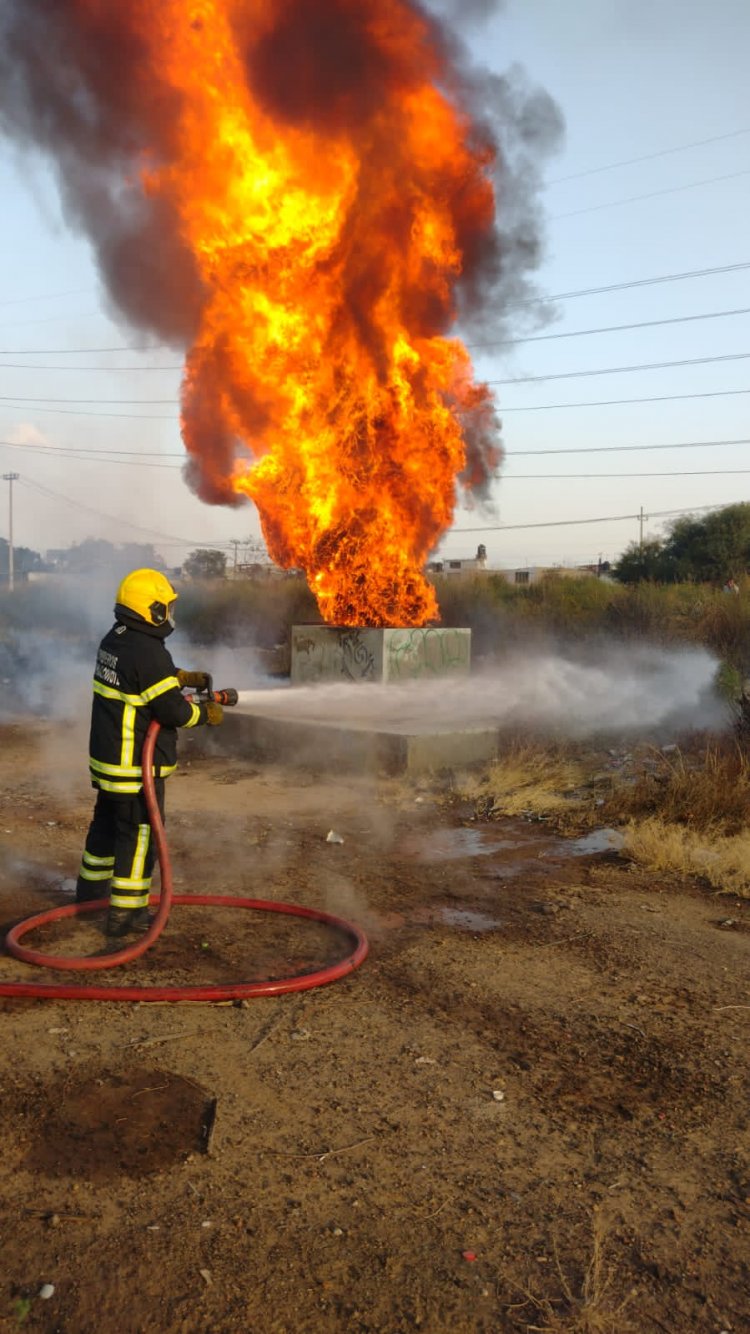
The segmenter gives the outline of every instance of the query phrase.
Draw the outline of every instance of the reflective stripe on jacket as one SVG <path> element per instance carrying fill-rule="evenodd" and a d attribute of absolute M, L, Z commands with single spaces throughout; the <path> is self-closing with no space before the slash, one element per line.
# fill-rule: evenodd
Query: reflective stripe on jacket
<path fill-rule="evenodd" d="M 165 778 L 176 769 L 176 727 L 195 727 L 206 722 L 206 704 L 194 704 L 182 695 L 172 659 L 162 640 L 145 627 L 143 631 L 118 623 L 104 638 L 99 648 L 94 676 L 89 765 L 92 783 L 106 793 L 134 796 L 142 789 L 141 753 L 149 723 L 155 718 L 162 724 L 155 752 L 154 777 Z"/>

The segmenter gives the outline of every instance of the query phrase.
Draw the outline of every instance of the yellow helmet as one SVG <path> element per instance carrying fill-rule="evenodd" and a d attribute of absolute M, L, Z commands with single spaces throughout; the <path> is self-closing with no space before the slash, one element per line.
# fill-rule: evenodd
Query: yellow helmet
<path fill-rule="evenodd" d="M 178 595 L 165 575 L 153 569 L 143 568 L 130 572 L 123 580 L 118 590 L 116 600 L 117 605 L 135 614 L 149 624 L 155 626 L 162 626 L 168 621 L 173 624 L 172 615 L 174 602 Z"/>

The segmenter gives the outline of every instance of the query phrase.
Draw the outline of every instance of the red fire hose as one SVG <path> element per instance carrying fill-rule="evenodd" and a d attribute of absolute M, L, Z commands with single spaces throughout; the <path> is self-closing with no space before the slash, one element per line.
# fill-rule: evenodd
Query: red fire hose
<path fill-rule="evenodd" d="M 369 946 L 365 935 L 358 927 L 330 914 L 306 907 L 271 901 L 223 895 L 174 895 L 171 863 L 165 830 L 154 791 L 153 768 L 155 744 L 161 726 L 153 720 L 148 729 L 142 756 L 143 784 L 156 851 L 160 865 L 161 891 L 156 914 L 147 932 L 123 949 L 103 955 L 82 958 L 71 956 L 55 957 L 28 948 L 20 943 L 29 932 L 44 925 L 106 908 L 109 902 L 105 899 L 54 908 L 25 919 L 10 930 L 5 941 L 7 951 L 24 962 L 58 970 L 81 972 L 109 969 L 132 962 L 149 950 L 162 934 L 173 904 L 259 910 L 310 919 L 333 927 L 348 937 L 355 948 L 342 961 L 315 971 L 277 980 L 191 986 L 86 986 L 60 983 L 0 982 L 0 997 L 122 1001 L 229 1001 L 301 991 L 332 982 L 355 970 L 367 957 Z"/>

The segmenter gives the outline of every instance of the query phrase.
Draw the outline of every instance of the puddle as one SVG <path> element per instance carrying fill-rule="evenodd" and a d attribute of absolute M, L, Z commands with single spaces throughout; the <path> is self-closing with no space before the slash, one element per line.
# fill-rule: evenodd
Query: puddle
<path fill-rule="evenodd" d="M 87 1180 L 101 1180 L 119 1176 L 141 1177 L 165 1169 L 185 1160 L 192 1153 L 207 1151 L 215 1113 L 215 1100 L 196 1083 L 177 1075 L 149 1068 L 121 1074 L 103 1071 L 72 1087 L 67 1080 L 61 1089 L 48 1091 L 49 1106 L 33 1117 L 39 1129 L 27 1157 L 27 1166 L 55 1177 L 81 1177 Z"/>
<path fill-rule="evenodd" d="M 565 855 L 582 856 L 620 851 L 624 845 L 624 836 L 621 831 L 611 828 L 605 828 L 593 831 L 587 835 L 565 843 L 563 850 Z"/>
<path fill-rule="evenodd" d="M 480 856 L 488 856 L 502 850 L 514 850 L 522 846 L 522 840 L 509 838 L 496 826 L 486 825 L 448 829 L 440 828 L 427 833 L 408 835 L 400 844 L 396 851 L 397 856 L 422 862 L 436 862 L 458 860 Z"/>
<path fill-rule="evenodd" d="M 495 856 L 502 853 L 512 854 L 505 857 L 498 856 L 489 870 L 481 874 L 500 879 L 513 877 L 539 859 L 550 860 L 608 854 L 620 851 L 624 844 L 624 834 L 615 828 L 598 829 L 576 839 L 562 838 L 536 825 L 515 823 L 511 826 L 490 823 L 463 827 L 437 829 L 411 833 L 402 840 L 396 850 L 396 856 L 422 863 L 437 863 Z"/>

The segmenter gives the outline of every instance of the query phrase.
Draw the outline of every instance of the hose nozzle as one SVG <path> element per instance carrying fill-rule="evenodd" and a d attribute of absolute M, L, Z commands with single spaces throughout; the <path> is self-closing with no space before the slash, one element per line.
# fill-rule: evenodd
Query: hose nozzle
<path fill-rule="evenodd" d="M 224 688 L 226 689 L 213 690 L 210 694 L 210 698 L 214 701 L 225 707 L 231 707 L 238 704 L 238 693 L 236 689 L 232 688 Z"/>

